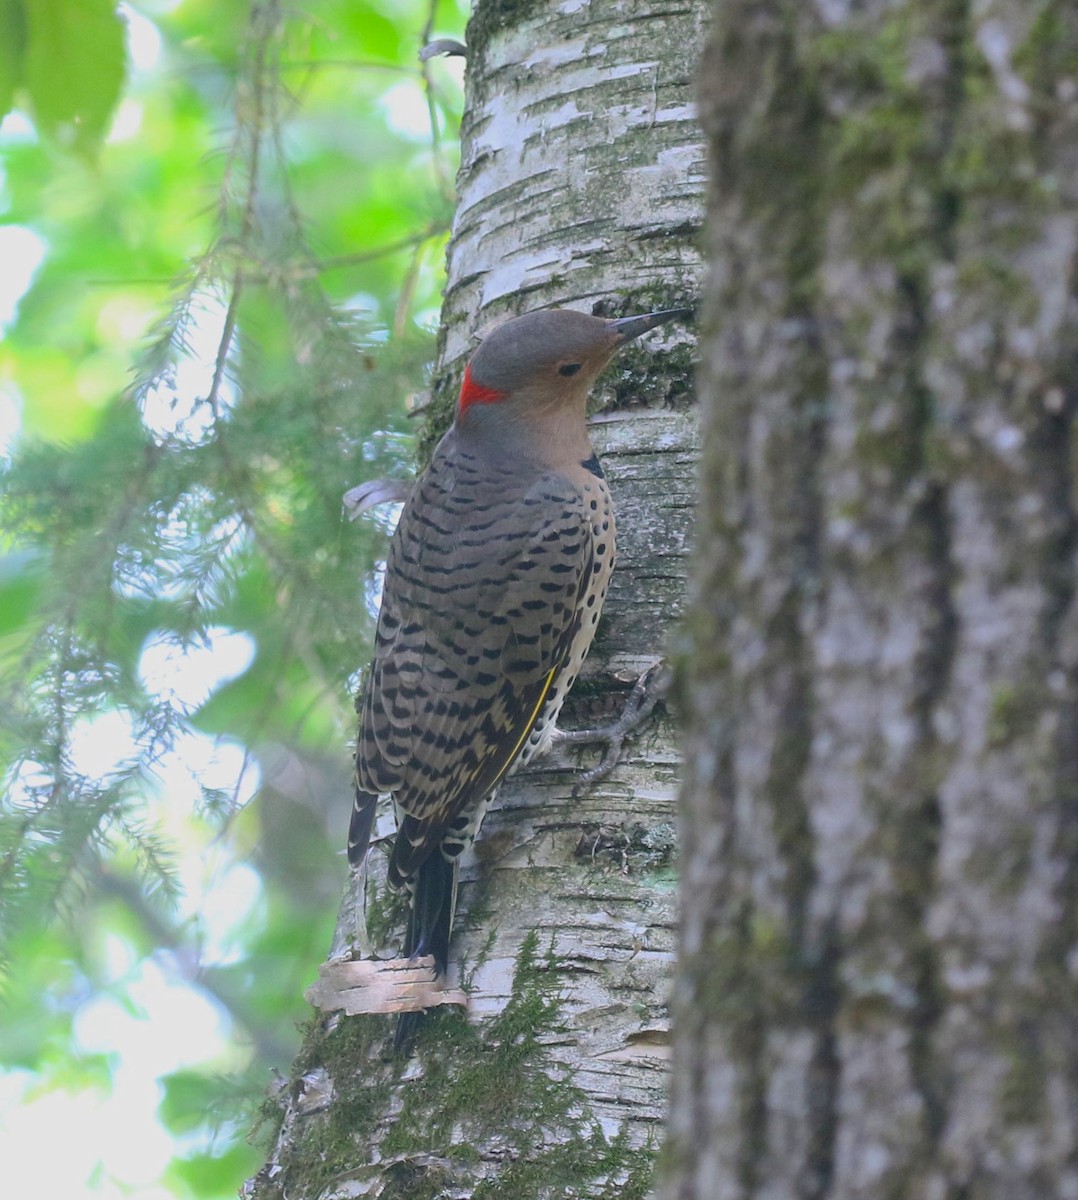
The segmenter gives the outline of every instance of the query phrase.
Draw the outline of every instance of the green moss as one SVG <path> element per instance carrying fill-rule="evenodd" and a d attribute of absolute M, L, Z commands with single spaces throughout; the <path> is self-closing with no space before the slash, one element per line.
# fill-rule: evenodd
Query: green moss
<path fill-rule="evenodd" d="M 858 247 L 865 258 L 887 257 L 903 275 L 919 275 L 926 270 L 939 250 L 935 235 L 953 221 L 960 153 L 956 117 L 968 73 L 960 39 L 965 20 L 963 0 L 957 0 L 938 17 L 938 28 L 923 28 L 924 14 L 908 6 L 896 10 L 883 21 L 847 29 L 814 39 L 810 69 L 831 95 L 843 97 L 841 115 L 828 121 L 823 145 L 826 156 L 820 172 L 831 208 L 846 205 Z M 950 92 L 918 83 L 910 64 L 918 45 L 936 41 L 951 60 Z"/>
<path fill-rule="evenodd" d="M 873 175 L 916 159 L 924 146 L 922 98 L 909 79 L 910 13 L 898 9 L 890 18 L 879 23 L 873 30 L 850 27 L 813 39 L 810 67 L 819 78 L 826 80 L 828 88 L 849 99 L 842 118 L 834 124 L 828 163 L 832 189 L 848 193 L 858 190 Z"/>
<path fill-rule="evenodd" d="M 459 369 L 443 369 L 437 372 L 431 381 L 430 401 L 424 412 L 422 427 L 417 440 L 416 463 L 418 469 L 422 469 L 429 461 L 438 442 L 451 425 L 455 414 L 456 400 L 460 389 L 464 363 L 459 363 Z M 444 349 L 444 336 L 440 341 L 439 356 Z"/>
<path fill-rule="evenodd" d="M 994 749 L 1000 749 L 1013 742 L 1027 738 L 1033 731 L 1042 708 L 1042 695 L 1038 688 L 1028 683 L 1015 684 L 1000 684 L 993 692 L 987 732 L 989 746 Z"/>
<path fill-rule="evenodd" d="M 378 1194 L 381 1200 L 437 1200 L 445 1195 L 445 1189 L 452 1181 L 451 1171 L 425 1158 L 417 1161 L 402 1160 L 388 1165 L 383 1175 L 384 1183 Z"/>
<path fill-rule="evenodd" d="M 539 937 L 533 931 L 521 947 L 511 997 L 505 1008 L 481 1032 L 458 1010 L 442 1010 L 434 1014 L 421 1034 L 417 1049 L 423 1065 L 423 1075 L 404 1094 L 404 1106 L 384 1147 L 387 1154 L 401 1151 L 419 1139 L 431 1153 L 454 1157 L 461 1146 L 470 1147 L 474 1139 L 460 1141 L 453 1136 L 459 1124 L 480 1135 L 504 1128 L 507 1113 L 519 1111 L 525 1124 L 519 1131 L 526 1142 L 547 1123 L 556 1124 L 573 1104 L 566 1095 L 564 1082 L 548 1077 L 538 1038 L 558 1025 L 557 979 L 548 960 L 541 965 L 537 951 Z"/>
<path fill-rule="evenodd" d="M 385 886 L 377 886 L 369 880 L 365 900 L 365 922 L 367 932 L 371 945 L 376 947 L 385 945 L 390 937 L 406 927 L 408 912 L 408 899 L 406 894 L 395 892 Z"/>
<path fill-rule="evenodd" d="M 1039 5 L 1030 27 L 1028 37 L 1023 45 L 1016 47 L 1012 60 L 1015 71 L 1026 81 L 1042 112 L 1051 111 L 1057 95 L 1055 88 L 1059 80 L 1078 74 L 1078 44 L 1073 21 L 1067 19 L 1069 6 L 1066 0 L 1053 0 Z"/>
<path fill-rule="evenodd" d="M 778 998 L 777 983 L 793 962 L 790 943 L 783 930 L 772 922 L 762 921 L 758 914 L 746 910 L 732 927 L 717 931 L 699 965 L 700 978 L 696 997 L 700 1005 L 732 1028 L 746 1032 L 748 1027 L 757 1023 L 764 1008 Z"/>
<path fill-rule="evenodd" d="M 853 236 L 863 258 L 886 257 L 905 275 L 923 275 L 943 250 L 963 208 L 985 199 L 1012 202 L 1014 236 L 1022 241 L 1040 227 L 1034 214 L 1055 198 L 1046 193 L 1044 176 L 1034 159 L 1035 144 L 1024 130 L 1010 128 L 999 119 L 998 84 L 986 59 L 970 38 L 968 0 L 952 0 L 930 19 L 914 5 L 896 9 L 883 21 L 848 28 L 814 39 L 810 69 L 822 80 L 829 95 L 842 97 L 841 113 L 828 122 L 824 176 L 832 208 L 846 206 Z M 1076 50 L 1060 32 L 1057 6 L 1043 5 L 1025 44 L 1015 49 L 1014 65 L 1027 79 L 1034 95 L 1044 94 L 1065 60 L 1073 66 Z M 949 61 L 939 84 L 924 81 L 915 68 L 917 55 L 930 45 L 938 46 Z M 997 245 L 1007 234 L 997 223 L 993 238 Z"/>
<path fill-rule="evenodd" d="M 695 346 L 682 344 L 663 351 L 659 356 L 642 346 L 631 346 L 619 352 L 594 389 L 592 408 L 666 407 L 684 409 L 694 401 Z"/>
<path fill-rule="evenodd" d="M 367 1017 L 359 1019 L 336 1019 L 327 1033 L 321 1019 L 312 1020 L 294 1065 L 291 1103 L 303 1108 L 305 1089 L 324 1073 L 332 1084 L 331 1100 L 322 1111 L 315 1104 L 302 1120 L 302 1132 L 291 1138 L 279 1161 L 280 1170 L 273 1179 L 260 1175 L 253 1195 L 261 1200 L 285 1196 L 315 1195 L 364 1161 L 363 1146 L 371 1140 L 387 1108 L 394 1077 L 394 1067 L 379 1055 L 391 1025 L 387 1017 Z"/>
<path fill-rule="evenodd" d="M 507 1197 L 589 1197 L 595 1200 L 643 1200 L 650 1192 L 654 1170 L 654 1153 L 650 1147 L 632 1150 L 623 1134 L 608 1142 L 597 1126 L 587 1138 L 552 1147 L 541 1163 L 519 1159 L 510 1162 L 497 1178 L 484 1181 L 474 1191 L 472 1200 L 503 1200 Z"/>
<path fill-rule="evenodd" d="M 476 1160 L 476 1145 L 511 1130 L 514 1155 L 494 1179 L 478 1187 L 474 1196 L 512 1196 L 520 1200 L 557 1194 L 606 1195 L 618 1180 L 638 1179 L 637 1195 L 645 1194 L 652 1154 L 629 1148 L 625 1137 L 608 1140 L 589 1111 L 585 1095 L 554 1066 L 542 1041 L 561 1024 L 558 978 L 551 953 L 541 957 L 534 932 L 522 944 L 509 1003 L 502 1012 L 479 1030 L 458 1010 L 443 1009 L 433 1015 L 416 1044 L 423 1071 L 403 1092 L 403 1106 L 381 1150 L 387 1155 L 425 1154 L 462 1167 Z"/>
<path fill-rule="evenodd" d="M 685 343 L 666 349 L 659 356 L 640 343 L 633 343 L 618 353 L 593 389 L 591 408 L 664 407 L 684 408 L 694 401 L 695 345 Z M 698 301 L 694 282 L 684 291 L 672 291 L 667 280 L 654 286 L 629 290 L 593 307 L 593 314 L 612 319 L 678 308 L 694 309 Z"/>
<path fill-rule="evenodd" d="M 515 1200 L 560 1196 L 643 1198 L 651 1185 L 653 1147 L 631 1148 L 626 1132 L 609 1139 L 590 1110 L 586 1096 L 553 1061 L 544 1042 L 561 1027 L 559 978 L 552 952 L 540 954 L 538 934 L 531 933 L 521 947 L 509 1002 L 501 1013 L 478 1028 L 457 1008 L 444 1008 L 432 1012 L 416 1043 L 422 1071 L 416 1078 L 401 1078 L 407 1065 L 384 1054 L 392 1018 L 358 1017 L 337 1019 L 326 1033 L 320 1020 L 312 1023 L 295 1066 L 296 1081 L 328 1073 L 333 1082 L 332 1100 L 323 1111 L 308 1112 L 275 1180 L 260 1179 L 255 1193 L 261 1200 L 288 1195 L 313 1195 L 369 1166 L 369 1146 L 378 1138 L 382 1158 L 392 1160 L 381 1174 L 383 1200 L 434 1200 L 460 1179 L 471 1179 L 484 1142 L 510 1140 L 513 1153 L 493 1178 L 476 1186 L 475 1197 L 513 1196 Z M 396 1110 L 388 1133 L 381 1132 L 391 1105 Z"/>

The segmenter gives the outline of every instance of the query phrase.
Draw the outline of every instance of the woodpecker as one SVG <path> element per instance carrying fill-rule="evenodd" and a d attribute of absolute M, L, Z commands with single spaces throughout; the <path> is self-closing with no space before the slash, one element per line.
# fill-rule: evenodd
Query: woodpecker
<path fill-rule="evenodd" d="M 355 798 L 347 850 L 353 867 L 365 860 L 379 795 L 391 794 L 399 823 L 387 870 L 390 887 L 412 891 L 405 956 L 432 955 L 439 974 L 447 967 L 458 857 L 476 833 L 492 794 L 507 774 L 545 748 L 554 732 L 557 715 L 593 640 L 614 564 L 615 524 L 609 490 L 587 434 L 585 409 L 589 389 L 620 346 L 659 325 L 692 312 L 676 309 L 608 320 L 569 310 L 547 309 L 509 320 L 486 335 L 466 366 L 453 424 L 409 493 L 389 550 L 373 658 L 357 700 L 359 727 L 355 759 Z"/>

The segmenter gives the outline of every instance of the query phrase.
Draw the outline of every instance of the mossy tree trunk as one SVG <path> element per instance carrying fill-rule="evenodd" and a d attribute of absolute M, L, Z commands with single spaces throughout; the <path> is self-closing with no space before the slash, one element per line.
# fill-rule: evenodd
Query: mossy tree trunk
<path fill-rule="evenodd" d="M 464 863 L 452 955 L 472 996 L 469 1013 L 447 1007 L 432 1014 L 408 1067 L 386 1060 L 391 1017 L 318 1016 L 288 1085 L 273 1102 L 284 1123 L 249 1195 L 303 1200 L 314 1196 L 445 1197 L 644 1196 L 665 1115 L 668 997 L 675 941 L 674 831 L 679 741 L 670 718 L 659 716 L 608 778 L 572 797 L 579 770 L 546 759 L 506 785 L 485 823 L 474 855 Z M 705 153 L 694 102 L 706 4 L 693 0 L 672 11 L 649 0 L 509 4 L 478 2 L 470 25 L 462 162 L 430 441 L 445 426 L 474 330 L 497 317 L 556 303 L 613 316 L 692 303 L 698 295 Z M 624 355 L 599 386 L 593 439 L 613 489 L 619 524 L 618 565 L 597 640 L 561 724 L 591 725 L 616 715 L 636 676 L 664 653 L 668 631 L 681 609 L 695 490 L 696 430 L 691 391 L 692 337 L 684 328 L 667 327 Z M 404 916 L 375 902 L 378 933 L 402 933 Z M 573 756 L 582 767 L 597 760 L 587 751 Z M 346 918 L 339 937 L 345 944 L 354 930 Z"/>
<path fill-rule="evenodd" d="M 1078 1196 L 1078 620 L 1074 421 L 1078 400 L 1078 11 L 1073 4 L 929 0 L 853 5 L 724 0 L 706 57 L 702 117 L 712 148 L 708 312 L 702 337 L 703 491 L 687 694 L 691 725 L 684 799 L 683 928 L 677 992 L 671 1146 L 663 1196 L 685 1200 L 768 1197 L 1036 1200 Z"/>

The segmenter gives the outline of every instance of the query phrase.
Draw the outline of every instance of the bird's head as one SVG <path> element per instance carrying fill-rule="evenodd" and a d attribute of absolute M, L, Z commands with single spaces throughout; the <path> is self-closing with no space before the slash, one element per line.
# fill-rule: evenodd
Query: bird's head
<path fill-rule="evenodd" d="M 481 412 L 492 415 L 496 409 L 509 410 L 518 416 L 539 415 L 566 408 L 575 408 L 583 415 L 585 397 L 600 373 L 621 346 L 660 324 L 690 315 L 692 310 L 682 308 L 617 319 L 607 319 L 565 309 L 538 310 L 507 321 L 493 329 L 482 341 L 466 367 L 457 410 L 457 423 L 466 423 Z"/>

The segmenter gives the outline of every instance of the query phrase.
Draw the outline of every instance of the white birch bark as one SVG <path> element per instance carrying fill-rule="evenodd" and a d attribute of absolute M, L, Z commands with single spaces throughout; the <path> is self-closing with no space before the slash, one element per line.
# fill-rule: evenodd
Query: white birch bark
<path fill-rule="evenodd" d="M 678 739 L 668 716 L 651 720 L 608 778 L 571 796 L 579 771 L 543 759 L 504 786 L 463 869 L 452 957 L 462 964 L 471 999 L 468 1033 L 453 1014 L 433 1022 L 405 1076 L 382 1060 L 389 1019 L 337 1016 L 317 1019 L 281 1106 L 285 1121 L 269 1160 L 249 1191 L 261 1197 L 430 1195 L 464 1197 L 642 1194 L 649 1181 L 665 1108 L 669 984 L 675 938 L 674 861 Z M 436 399 L 444 410 L 454 397 L 474 330 L 493 319 L 556 303 L 611 316 L 694 303 L 700 259 L 693 240 L 702 220 L 705 159 L 693 101 L 705 6 L 697 0 L 670 8 L 649 0 L 562 0 L 548 3 L 478 3 L 471 24 L 459 202 L 451 246 Z M 691 400 L 692 332 L 667 326 L 624 354 L 598 388 L 593 440 L 611 482 L 618 518 L 618 563 L 598 638 L 561 724 L 591 725 L 614 717 L 637 674 L 667 652 L 670 630 L 680 611 L 695 494 L 696 429 Z M 572 752 L 584 767 L 596 762 L 596 752 Z"/>

